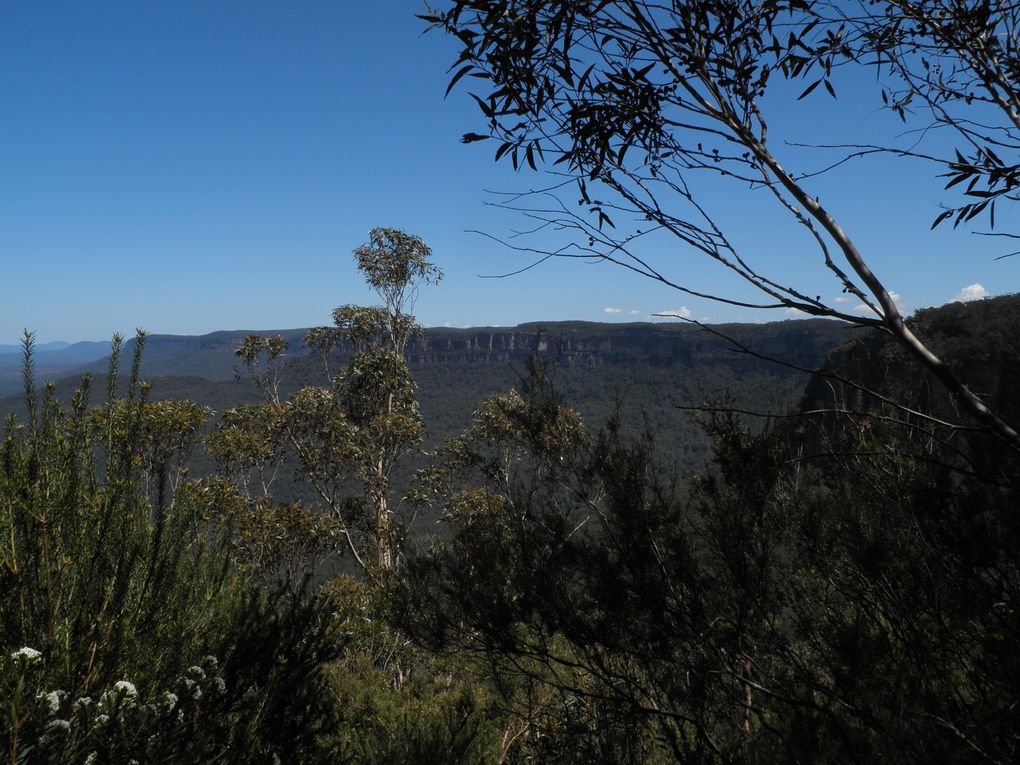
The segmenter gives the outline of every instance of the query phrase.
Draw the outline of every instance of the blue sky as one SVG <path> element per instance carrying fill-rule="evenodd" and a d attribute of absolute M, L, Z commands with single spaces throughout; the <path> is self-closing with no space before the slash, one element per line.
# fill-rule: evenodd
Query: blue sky
<path fill-rule="evenodd" d="M 555 261 L 503 281 L 478 277 L 521 268 L 528 260 L 469 230 L 478 228 L 500 236 L 525 223 L 486 204 L 486 189 L 517 190 L 543 186 L 542 178 L 493 163 L 491 144 L 460 145 L 460 134 L 484 127 L 462 89 L 443 100 L 453 45 L 437 33 L 423 35 L 415 1 L 349 0 L 342 2 L 67 2 L 7 2 L 0 12 L 0 343 L 16 342 L 23 328 L 36 330 L 40 341 L 99 339 L 138 327 L 159 333 L 197 334 L 219 329 L 300 327 L 323 323 L 337 304 L 370 301 L 348 255 L 374 226 L 395 226 L 425 237 L 447 277 L 440 287 L 422 292 L 416 311 L 423 324 L 463 326 L 557 319 L 634 320 L 671 308 L 716 321 L 783 319 L 782 311 L 763 315 L 693 300 L 607 265 Z M 990 295 L 1019 290 L 1020 258 L 995 261 L 1000 245 L 962 232 L 927 232 L 941 196 L 924 165 L 870 163 L 851 166 L 820 180 L 816 187 L 908 310 L 944 302 L 969 285 L 980 284 Z M 814 252 L 782 226 L 762 199 L 708 186 L 706 192 L 733 225 L 735 236 L 775 271 L 825 295 L 835 292 L 813 264 Z M 836 105 L 813 97 L 773 115 L 773 123 L 799 141 L 898 130 L 867 88 L 854 83 Z M 651 256 L 670 274 L 698 288 L 713 287 L 721 277 L 710 265 L 665 245 Z"/>

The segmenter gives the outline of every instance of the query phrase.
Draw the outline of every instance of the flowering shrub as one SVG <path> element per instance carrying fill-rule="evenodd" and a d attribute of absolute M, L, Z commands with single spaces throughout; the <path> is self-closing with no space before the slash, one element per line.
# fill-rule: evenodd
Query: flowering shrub
<path fill-rule="evenodd" d="M 0 436 L 0 749 L 8 763 L 121 763 L 234 761 L 239 762 L 303 761 L 326 717 L 317 683 L 322 668 L 336 652 L 334 637 L 315 600 L 300 585 L 275 592 L 236 563 L 231 543 L 237 527 L 214 517 L 223 511 L 219 496 L 190 479 L 180 466 L 198 428 L 178 428 L 172 455 L 154 447 L 163 426 L 173 429 L 172 413 L 202 414 L 194 407 L 147 406 L 148 389 L 139 379 L 141 335 L 125 397 L 116 395 L 119 342 L 115 342 L 106 401 L 98 409 L 90 406 L 90 380 L 84 378 L 68 409 L 59 402 L 52 384 L 37 392 L 32 380 L 31 339 L 26 339 L 26 424 L 10 419 Z"/>
<path fill-rule="evenodd" d="M 191 666 L 166 689 L 153 688 L 142 694 L 130 680 L 118 680 L 96 698 L 88 696 L 75 697 L 61 689 L 17 694 L 9 714 L 15 718 L 8 721 L 18 732 L 19 761 L 38 763 L 64 763 L 175 762 L 198 761 L 226 751 L 231 739 L 222 735 L 230 722 L 226 707 L 227 683 L 219 673 L 219 661 L 209 655 L 198 665 Z M 39 661 L 39 651 L 13 653 L 3 670 L 22 691 L 33 686 L 34 665 Z"/>

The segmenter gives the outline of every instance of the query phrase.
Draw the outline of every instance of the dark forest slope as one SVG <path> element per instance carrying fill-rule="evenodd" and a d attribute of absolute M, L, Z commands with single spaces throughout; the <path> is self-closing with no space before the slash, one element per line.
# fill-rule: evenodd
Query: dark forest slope
<path fill-rule="evenodd" d="M 863 427 L 873 431 L 881 422 L 880 442 L 888 449 L 929 459 L 946 459 L 964 470 L 975 470 L 987 480 L 1015 482 L 1015 463 L 1004 458 L 1008 450 L 997 438 L 968 420 L 954 399 L 934 377 L 900 346 L 882 333 L 872 331 L 832 351 L 817 376 L 812 378 L 806 389 L 801 409 L 815 413 L 816 429 L 809 443 L 816 450 L 835 436 L 859 436 Z M 971 302 L 950 304 L 920 311 L 908 321 L 914 331 L 954 372 L 959 379 L 1016 429 L 1020 422 L 1020 294 Z M 865 413 L 881 415 L 881 419 L 859 417 Z M 898 403 L 900 407 L 890 405 L 876 394 Z M 893 421 L 904 423 L 906 427 L 892 428 Z"/>
<path fill-rule="evenodd" d="M 410 364 L 419 386 L 419 397 L 429 433 L 427 447 L 463 431 L 482 398 L 513 386 L 524 372 L 526 359 L 533 354 L 545 360 L 561 393 L 593 424 L 604 422 L 618 407 L 629 429 L 653 428 L 666 455 L 685 471 L 701 466 L 707 454 L 705 437 L 684 408 L 730 397 L 741 407 L 758 411 L 782 411 L 796 408 L 808 376 L 742 352 L 723 335 L 764 356 L 773 357 L 807 369 L 817 369 L 830 350 L 844 343 L 853 331 L 835 321 L 805 320 L 762 324 L 717 325 L 710 332 L 690 324 L 602 324 L 582 322 L 533 323 L 511 328 L 427 329 L 423 338 L 409 349 Z M 237 378 L 234 351 L 248 331 L 231 331 L 193 337 L 155 335 L 147 337 L 142 369 L 155 398 L 185 398 L 208 406 L 216 412 L 258 396 L 250 381 Z M 283 335 L 289 346 L 284 393 L 309 384 L 322 384 L 324 376 L 319 357 L 303 347 L 304 329 L 262 333 Z M 60 396 L 67 396 L 85 370 L 101 377 L 107 365 L 105 360 L 82 366 L 58 385 Z M 0 412 L 17 411 L 20 398 L 16 394 L 0 402 Z M 125 348 L 124 359 L 131 358 L 133 340 Z M 98 378 L 94 390 L 103 390 L 106 384 Z M 42 368 L 38 378 L 53 377 Z"/>

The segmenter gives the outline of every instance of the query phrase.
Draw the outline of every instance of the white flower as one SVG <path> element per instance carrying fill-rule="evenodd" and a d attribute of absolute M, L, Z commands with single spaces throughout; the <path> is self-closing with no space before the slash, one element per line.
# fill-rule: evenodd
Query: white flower
<path fill-rule="evenodd" d="M 212 682 L 214 690 L 217 694 L 221 694 L 225 693 L 226 689 L 226 685 L 224 680 L 220 677 L 215 677 Z"/>
<path fill-rule="evenodd" d="M 163 694 L 163 702 L 165 706 L 168 711 L 173 709 L 177 705 L 178 699 L 177 695 L 166 690 Z"/>
<path fill-rule="evenodd" d="M 41 659 L 42 655 L 41 652 L 31 647 L 25 646 L 12 653 L 10 658 L 23 660 L 27 663 L 32 663 Z"/>
<path fill-rule="evenodd" d="M 218 661 L 216 657 L 211 655 L 208 655 L 203 659 L 203 663 L 211 669 L 216 669 L 218 666 Z"/>
<path fill-rule="evenodd" d="M 138 694 L 136 688 L 130 681 L 122 680 L 114 684 L 113 690 L 115 691 L 120 695 L 124 695 L 132 699 L 136 699 Z"/>
<path fill-rule="evenodd" d="M 107 708 L 119 702 L 132 706 L 137 702 L 138 691 L 130 681 L 123 680 L 115 683 L 113 688 L 103 694 L 100 698 L 100 706 Z"/>
<path fill-rule="evenodd" d="M 86 758 L 83 763 L 83 765 L 93 765 L 97 762 L 98 756 L 97 752 L 93 751 Z"/>
<path fill-rule="evenodd" d="M 44 699 L 49 711 L 54 714 L 58 712 L 63 699 L 66 695 L 66 692 L 59 690 L 55 690 L 45 694 L 41 693 L 37 695 L 37 699 Z"/>
<path fill-rule="evenodd" d="M 206 677 L 206 673 L 201 667 L 197 666 L 192 666 L 187 670 L 187 674 L 194 678 L 198 680 L 204 680 Z"/>

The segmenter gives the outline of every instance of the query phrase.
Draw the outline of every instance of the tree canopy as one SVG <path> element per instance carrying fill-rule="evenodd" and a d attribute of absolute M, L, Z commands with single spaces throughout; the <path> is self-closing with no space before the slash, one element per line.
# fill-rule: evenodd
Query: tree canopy
<path fill-rule="evenodd" d="M 802 81 L 799 98 L 809 98 L 819 85 L 836 97 L 835 74 L 843 66 L 871 66 L 878 73 L 883 102 L 903 118 L 913 117 L 912 104 L 924 103 L 929 124 L 953 126 L 968 146 L 950 158 L 928 157 L 949 174 L 948 189 L 966 184 L 961 206 L 945 211 L 935 223 L 954 215 L 956 225 L 993 211 L 995 197 L 1013 195 L 1016 179 L 996 149 L 1016 145 L 1015 96 L 1015 9 L 1004 3 L 867 3 L 855 17 L 843 4 L 791 0 L 654 3 L 641 0 L 582 2 L 523 0 L 456 0 L 422 17 L 455 37 L 460 48 L 448 88 L 470 81 L 484 89 L 472 95 L 486 122 L 485 133 L 466 132 L 464 142 L 496 140 L 495 158 L 535 169 L 544 161 L 559 178 L 538 204 L 521 203 L 529 216 L 577 232 L 572 248 L 539 253 L 611 261 L 682 292 L 726 303 L 759 308 L 785 307 L 880 329 L 893 335 L 957 397 L 966 411 L 1014 448 L 1020 448 L 1018 431 L 975 396 L 906 324 L 891 289 L 880 276 L 880 256 L 867 253 L 812 190 L 811 174 L 779 161 L 784 136 L 770 132 L 767 114 L 788 96 L 774 87 L 779 80 Z M 866 308 L 859 314 L 821 297 L 821 285 L 782 282 L 754 252 L 741 249 L 692 182 L 705 175 L 764 193 L 790 221 L 804 230 L 836 286 Z M 761 299 L 753 302 L 724 293 L 699 291 L 642 256 L 639 244 L 651 232 L 669 236 L 680 249 L 708 257 L 758 292 Z M 911 152 L 893 147 L 848 147 L 850 156 L 873 150 L 903 155 Z M 563 198 L 573 186 L 579 206 Z"/>

